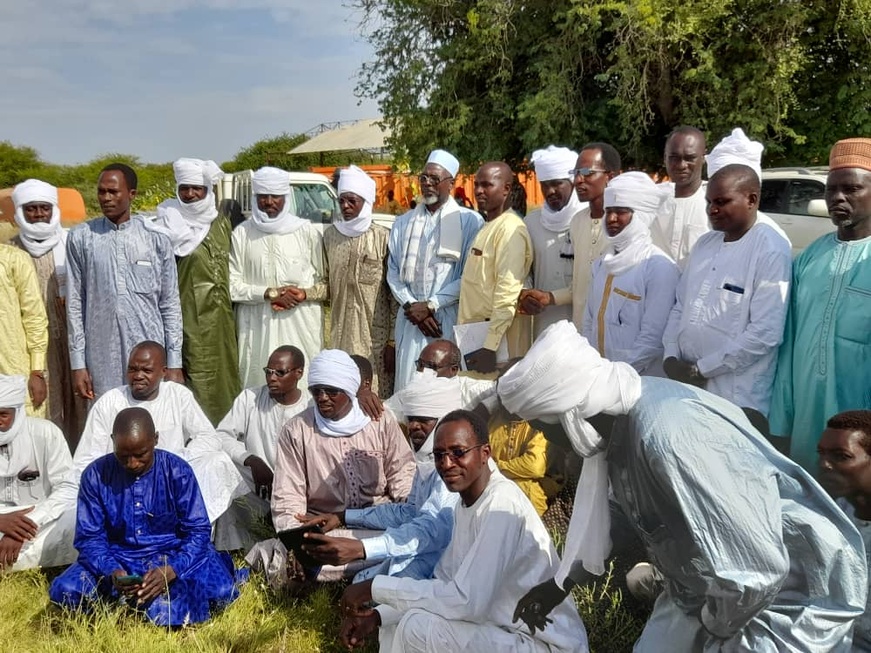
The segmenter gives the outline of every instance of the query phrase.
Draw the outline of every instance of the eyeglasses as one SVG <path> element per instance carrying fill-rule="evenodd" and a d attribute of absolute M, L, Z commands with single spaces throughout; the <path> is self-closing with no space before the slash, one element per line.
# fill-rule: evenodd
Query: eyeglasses
<path fill-rule="evenodd" d="M 416 416 L 406 416 L 406 422 L 408 423 L 415 422 L 419 424 L 423 424 L 438 420 L 434 417 Z"/>
<path fill-rule="evenodd" d="M 597 169 L 586 167 L 582 167 L 574 169 L 568 171 L 568 173 L 571 177 L 575 177 L 580 176 L 585 178 L 597 173 L 604 173 L 608 172 L 607 170 Z"/>
<path fill-rule="evenodd" d="M 471 451 L 485 445 L 481 444 L 466 449 L 456 448 L 449 449 L 445 451 L 433 451 L 431 455 L 433 459 L 437 464 L 443 461 L 445 457 L 450 457 L 451 461 L 455 463 Z"/>
<path fill-rule="evenodd" d="M 267 378 L 274 375 L 279 378 L 283 378 L 284 377 L 291 372 L 297 368 L 283 369 L 275 369 L 267 367 L 263 367 L 263 372 Z"/>
<path fill-rule="evenodd" d="M 418 177 L 418 181 L 422 184 L 427 184 L 435 186 L 445 181 L 453 179 L 453 177 L 440 178 L 434 175 L 420 174 Z"/>
<path fill-rule="evenodd" d="M 415 362 L 416 367 L 419 372 L 423 370 L 424 368 L 436 371 L 449 366 L 449 364 L 439 364 L 429 361 L 424 360 L 419 358 Z"/>
<path fill-rule="evenodd" d="M 336 387 L 322 386 L 312 386 L 308 388 L 310 393 L 314 398 L 318 398 L 322 393 L 326 394 L 330 398 L 334 398 L 344 391 Z"/>

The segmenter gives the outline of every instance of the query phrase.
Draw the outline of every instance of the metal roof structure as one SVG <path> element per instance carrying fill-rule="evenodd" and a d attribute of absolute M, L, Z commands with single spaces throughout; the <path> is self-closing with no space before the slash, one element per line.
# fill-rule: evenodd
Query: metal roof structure
<path fill-rule="evenodd" d="M 381 128 L 378 124 L 379 119 L 363 119 L 349 124 L 337 123 L 337 127 L 323 131 L 312 138 L 289 151 L 288 154 L 317 153 L 356 150 L 365 150 L 379 152 L 386 149 L 385 139 L 390 136 L 390 130 Z"/>

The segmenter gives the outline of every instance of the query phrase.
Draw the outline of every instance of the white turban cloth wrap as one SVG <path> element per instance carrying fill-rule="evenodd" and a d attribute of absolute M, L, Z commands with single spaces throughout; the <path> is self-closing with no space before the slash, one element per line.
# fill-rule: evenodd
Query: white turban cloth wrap
<path fill-rule="evenodd" d="M 564 180 L 573 181 L 570 172 L 574 167 L 578 157 L 577 153 L 567 148 L 550 145 L 545 150 L 535 150 L 529 160 L 534 167 L 538 182 L 557 180 Z M 573 188 L 568 202 L 565 207 L 555 212 L 545 203 L 541 209 L 541 223 L 544 228 L 554 233 L 560 233 L 568 229 L 574 215 L 585 207 L 586 203 L 581 202 Z"/>
<path fill-rule="evenodd" d="M 616 207 L 633 209 L 633 217 L 620 233 L 613 237 L 606 234 L 607 245 L 603 257 L 603 265 L 607 273 L 615 276 L 633 268 L 642 261 L 650 257 L 655 250 L 649 230 L 649 225 L 655 217 L 661 198 L 658 187 L 646 173 L 632 171 L 621 174 L 613 178 L 604 191 L 604 206 L 607 213 L 608 208 Z"/>
<path fill-rule="evenodd" d="M 322 434 L 332 437 L 346 437 L 361 431 L 371 420 L 360 408 L 356 397 L 361 381 L 359 369 L 347 352 L 335 349 L 326 349 L 312 359 L 309 369 L 308 378 L 309 387 L 316 386 L 328 386 L 341 389 L 350 399 L 352 406 L 350 412 L 339 420 L 333 420 L 323 417 L 315 405 L 314 415 L 317 428 Z"/>
<path fill-rule="evenodd" d="M 288 172 L 274 167 L 262 167 L 252 175 L 252 213 L 251 218 L 256 228 L 264 233 L 275 234 L 290 234 L 306 225 L 307 221 L 300 217 L 290 213 L 291 197 L 290 178 Z M 267 195 L 279 195 L 285 197 L 284 207 L 275 218 L 271 218 L 258 208 L 256 195 Z"/>
<path fill-rule="evenodd" d="M 11 408 L 15 410 L 14 422 L 6 432 L 0 432 L 0 445 L 9 445 L 17 436 L 23 427 L 26 417 L 24 408 L 27 390 L 27 381 L 25 377 L 20 375 L 9 376 L 0 374 L 0 408 Z M 13 447 L 9 459 L 4 456 L 0 456 L 0 476 L 12 476 L 23 470 L 26 465 L 29 454 L 29 447 Z"/>
<path fill-rule="evenodd" d="M 376 197 L 376 182 L 359 167 L 353 165 L 341 170 L 338 185 L 338 192 L 339 196 L 347 192 L 353 193 L 364 199 L 364 204 L 358 216 L 349 220 L 345 220 L 340 217 L 332 223 L 340 233 L 350 238 L 358 237 L 368 231 L 372 223 L 372 215 L 373 207 Z"/>
<path fill-rule="evenodd" d="M 427 164 L 432 163 L 440 166 L 446 170 L 452 177 L 455 177 L 459 170 L 459 160 L 453 155 L 445 150 L 437 149 L 432 151 L 431 151 L 426 162 Z"/>
<path fill-rule="evenodd" d="M 62 227 L 57 188 L 41 180 L 29 179 L 15 186 L 12 195 L 14 207 L 14 219 L 20 231 L 20 239 L 25 248 L 33 257 L 38 258 L 53 250 L 55 258 L 55 267 L 65 271 L 65 248 L 67 231 Z M 35 202 L 52 204 L 52 215 L 49 222 L 29 223 L 24 216 L 23 209 L 24 205 Z"/>
<path fill-rule="evenodd" d="M 575 451 L 585 459 L 578 487 L 561 566 L 556 576 L 556 582 L 562 586 L 574 563 L 579 560 L 589 573 L 600 574 L 604 573 L 604 561 L 610 551 L 610 518 L 608 504 L 608 477 L 604 440 L 585 419 L 601 413 L 619 415 L 627 413 L 639 399 L 641 391 L 640 376 L 629 364 L 604 360 L 570 322 L 563 320 L 550 326 L 540 335 L 524 358 L 507 372 L 498 382 L 497 389 L 502 404 L 511 412 L 527 420 L 560 421 Z"/>
<path fill-rule="evenodd" d="M 406 417 L 428 417 L 440 420 L 448 413 L 463 408 L 463 402 L 459 377 L 437 377 L 435 370 L 425 369 L 420 372 L 415 372 L 409 384 L 402 391 L 399 398 L 402 412 Z M 431 456 L 434 440 L 435 428 L 433 428 L 425 442 L 415 454 L 418 464 L 424 464 L 431 463 Z"/>
<path fill-rule="evenodd" d="M 730 135 L 726 137 L 717 144 L 706 157 L 708 180 L 722 168 L 731 164 L 739 164 L 749 167 L 754 171 L 761 183 L 761 159 L 764 148 L 762 143 L 750 140 L 745 134 L 741 128 L 735 128 Z"/>

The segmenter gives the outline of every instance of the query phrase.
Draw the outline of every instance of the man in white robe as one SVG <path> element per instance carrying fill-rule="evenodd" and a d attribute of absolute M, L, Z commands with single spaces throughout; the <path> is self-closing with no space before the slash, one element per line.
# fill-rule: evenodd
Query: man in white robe
<path fill-rule="evenodd" d="M 605 189 L 605 222 L 607 245 L 605 253 L 594 264 L 583 326 L 581 332 L 597 349 L 602 356 L 610 360 L 627 362 L 641 374 L 662 376 L 663 334 L 673 305 L 680 274 L 676 265 L 665 253 L 653 244 L 647 226 L 658 204 L 659 197 L 654 182 L 644 172 L 627 172 L 615 177 Z"/>
<path fill-rule="evenodd" d="M 72 467 L 72 459 L 62 433 L 59 428 L 47 420 L 26 415 L 24 410 L 27 388 L 25 376 L 0 376 L 0 495 L 0 569 L 19 570 L 68 564 L 75 560 L 76 553 L 71 544 L 76 520 L 68 515 L 61 515 L 57 518 L 49 516 L 44 508 L 47 500 L 62 482 Z"/>
<path fill-rule="evenodd" d="M 261 365 L 275 348 L 283 344 L 292 343 L 300 348 L 309 361 L 324 347 L 324 325 L 322 304 L 328 297 L 327 274 L 322 236 L 312 223 L 291 213 L 291 196 L 290 179 L 287 172 L 276 168 L 264 167 L 255 172 L 252 178 L 252 191 L 255 197 L 251 218 L 235 228 L 232 235 L 230 258 L 230 296 L 236 307 L 240 375 L 243 388 L 261 385 L 262 374 Z"/>
<path fill-rule="evenodd" d="M 452 182 L 459 169 L 459 161 L 445 150 L 433 150 L 419 178 L 423 200 L 416 208 L 397 218 L 390 233 L 387 282 L 399 306 L 395 323 L 395 345 L 396 355 L 394 391 L 399 391 L 408 383 L 415 369 L 415 361 L 423 348 L 435 338 L 453 338 L 453 328 L 457 321 L 461 276 L 471 244 L 484 221 L 478 213 L 462 207 L 451 197 Z"/>
<path fill-rule="evenodd" d="M 453 537 L 435 569 L 434 578 L 425 580 L 382 576 L 347 587 L 342 600 L 346 615 L 341 634 L 344 645 L 354 646 L 378 629 L 381 653 L 446 653 L 471 651 L 562 652 L 588 650 L 585 628 L 571 599 L 566 597 L 554 606 L 550 622 L 528 632 L 513 615 L 518 596 L 555 574 L 560 562 L 548 534 L 531 503 L 517 485 L 490 466 L 490 448 L 486 423 L 469 411 L 455 411 L 445 416 L 436 430 L 433 451 L 436 469 L 450 491 L 458 493 L 461 500 L 455 509 Z M 373 610 L 364 608 L 372 600 L 380 604 Z"/>

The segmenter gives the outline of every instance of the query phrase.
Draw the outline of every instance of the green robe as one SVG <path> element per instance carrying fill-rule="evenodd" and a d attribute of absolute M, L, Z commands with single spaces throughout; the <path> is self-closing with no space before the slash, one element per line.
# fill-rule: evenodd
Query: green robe
<path fill-rule="evenodd" d="M 190 255 L 177 258 L 179 289 L 183 321 L 183 366 L 187 383 L 211 422 L 216 425 L 228 413 L 235 398 L 241 390 L 238 368 L 237 342 L 234 315 L 229 293 L 229 257 L 231 226 L 229 218 L 222 214 L 214 220 L 206 237 Z"/>

